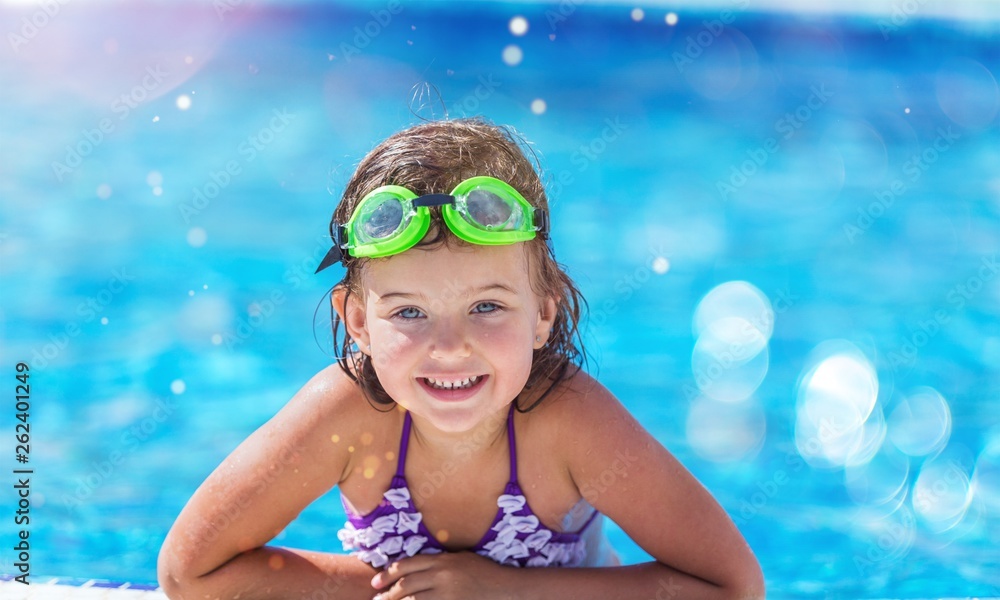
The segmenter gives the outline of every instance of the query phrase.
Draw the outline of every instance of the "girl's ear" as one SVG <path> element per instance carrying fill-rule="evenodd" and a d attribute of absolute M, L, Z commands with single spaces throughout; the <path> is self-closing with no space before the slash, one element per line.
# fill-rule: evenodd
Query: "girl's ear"
<path fill-rule="evenodd" d="M 357 344 L 361 352 L 368 354 L 367 348 L 370 342 L 367 327 L 365 308 L 361 298 L 356 294 L 348 294 L 346 287 L 337 286 L 331 294 L 331 303 L 344 324 L 350 338 Z"/>
<path fill-rule="evenodd" d="M 544 347 L 547 343 L 557 314 L 558 303 L 554 297 L 548 296 L 540 304 L 538 318 L 536 326 L 534 348 L 537 349 Z"/>

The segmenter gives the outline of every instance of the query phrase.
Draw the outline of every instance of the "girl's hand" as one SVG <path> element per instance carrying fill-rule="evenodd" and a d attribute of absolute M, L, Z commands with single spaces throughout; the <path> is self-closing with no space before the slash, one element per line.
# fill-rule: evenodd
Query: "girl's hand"
<path fill-rule="evenodd" d="M 372 579 L 372 587 L 382 591 L 373 600 L 467 600 L 472 597 L 481 600 L 500 600 L 514 597 L 511 588 L 511 577 L 516 574 L 514 567 L 504 567 L 489 559 L 467 551 L 436 554 L 421 554 L 394 562 Z"/>

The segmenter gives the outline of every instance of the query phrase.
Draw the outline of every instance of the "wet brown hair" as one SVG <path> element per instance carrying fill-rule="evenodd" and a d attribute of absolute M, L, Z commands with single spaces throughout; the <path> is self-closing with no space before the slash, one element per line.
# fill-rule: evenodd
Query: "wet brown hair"
<path fill-rule="evenodd" d="M 464 180 L 479 175 L 491 176 L 506 182 L 518 190 L 533 207 L 548 211 L 548 201 L 538 173 L 521 148 L 527 148 L 538 165 L 537 158 L 520 136 L 510 128 L 494 125 L 480 118 L 424 122 L 394 134 L 378 145 L 361 161 L 347 185 L 331 222 L 331 234 L 336 223 L 347 222 L 361 199 L 371 190 L 384 185 L 402 185 L 418 195 L 448 193 Z M 532 364 L 525 388 L 514 401 L 519 411 L 528 412 L 549 395 L 560 381 L 576 374 L 586 357 L 578 327 L 582 309 L 586 310 L 586 302 L 573 282 L 556 260 L 550 244 L 540 235 L 525 243 L 530 285 L 539 297 L 555 297 L 557 312 L 547 344 L 533 353 Z M 343 371 L 358 383 L 367 399 L 390 407 L 394 402 L 381 386 L 369 356 L 361 352 L 346 331 L 336 359 Z M 443 224 L 439 208 L 431 208 L 432 220 L 430 232 L 416 247 L 433 247 L 441 244 L 468 245 Z M 347 256 L 346 261 L 347 274 L 334 288 L 345 288 L 344 305 L 351 293 L 363 296 L 362 271 L 367 259 Z M 522 410 L 517 404 L 521 394 L 547 386 L 531 407 Z M 331 317 L 335 344 L 341 320 L 334 311 Z"/>

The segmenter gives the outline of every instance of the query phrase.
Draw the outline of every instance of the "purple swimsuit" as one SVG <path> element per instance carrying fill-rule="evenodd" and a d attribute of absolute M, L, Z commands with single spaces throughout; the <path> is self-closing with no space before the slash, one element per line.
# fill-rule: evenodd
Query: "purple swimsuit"
<path fill-rule="evenodd" d="M 599 514 L 596 509 L 578 531 L 560 533 L 549 529 L 541 524 L 528 505 L 517 480 L 516 457 L 512 403 L 507 422 L 510 460 L 510 478 L 503 493 L 497 501 L 499 509 L 493 523 L 481 540 L 470 551 L 492 559 L 501 564 L 522 567 L 579 566 L 586 557 L 586 544 L 581 535 Z M 349 520 L 338 533 L 344 550 L 379 569 L 395 560 L 420 553 L 429 554 L 449 551 L 428 531 L 413 502 L 404 474 L 411 419 L 408 411 L 404 419 L 397 470 L 379 506 L 363 517 L 354 513 L 341 496 Z"/>

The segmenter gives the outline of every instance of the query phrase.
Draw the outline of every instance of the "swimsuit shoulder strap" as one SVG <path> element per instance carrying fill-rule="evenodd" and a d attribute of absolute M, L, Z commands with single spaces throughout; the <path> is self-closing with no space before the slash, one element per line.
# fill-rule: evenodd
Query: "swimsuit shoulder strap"
<path fill-rule="evenodd" d="M 409 437 L 411 426 L 411 416 L 409 411 L 405 411 L 404 423 L 401 436 L 399 455 L 397 464 L 396 477 L 403 477 L 404 473 Z"/>
<path fill-rule="evenodd" d="M 515 402 L 512 401 L 508 416 L 507 424 L 509 448 L 510 476 L 509 483 L 517 483 L 517 468 L 516 447 L 514 429 L 514 410 Z"/>

